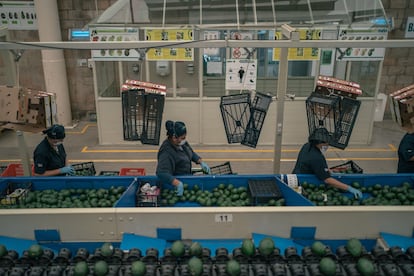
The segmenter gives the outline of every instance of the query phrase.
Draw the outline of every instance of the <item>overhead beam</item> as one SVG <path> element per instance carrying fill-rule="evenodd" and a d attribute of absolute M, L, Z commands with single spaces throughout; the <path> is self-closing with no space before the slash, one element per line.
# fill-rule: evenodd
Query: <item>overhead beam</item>
<path fill-rule="evenodd" d="M 74 41 L 70 42 L 0 42 L 0 50 L 21 49 L 57 49 L 80 50 L 121 49 L 137 49 L 181 47 L 202 48 L 235 48 L 239 47 L 260 48 L 357 48 L 412 48 L 414 45 L 414 39 L 405 39 L 403 40 L 366 41 L 362 40 L 357 41 L 329 40 L 310 40 L 302 41 L 280 40 L 212 40 L 189 41 L 187 42 L 179 41 L 155 41 L 101 42 L 87 42 L 83 41 L 77 42 Z"/>

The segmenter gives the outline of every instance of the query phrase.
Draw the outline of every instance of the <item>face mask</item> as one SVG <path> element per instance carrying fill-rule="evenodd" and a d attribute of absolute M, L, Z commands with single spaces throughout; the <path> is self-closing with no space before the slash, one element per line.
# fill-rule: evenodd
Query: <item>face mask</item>
<path fill-rule="evenodd" d="M 185 138 L 184 140 L 183 140 L 178 144 L 181 146 L 183 146 L 186 142 Z"/>
<path fill-rule="evenodd" d="M 322 153 L 326 153 L 327 149 L 328 151 L 329 146 L 321 146 L 321 151 Z"/>
<path fill-rule="evenodd" d="M 55 148 L 56 147 L 64 143 L 60 141 L 61 142 L 56 142 L 52 144 Z"/>

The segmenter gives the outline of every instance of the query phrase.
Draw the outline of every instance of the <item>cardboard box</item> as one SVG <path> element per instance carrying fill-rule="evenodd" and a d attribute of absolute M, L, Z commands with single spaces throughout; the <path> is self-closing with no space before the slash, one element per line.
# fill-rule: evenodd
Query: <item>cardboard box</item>
<path fill-rule="evenodd" d="M 390 108 L 393 121 L 397 123 L 401 127 L 414 127 L 414 84 L 409 86 L 408 86 L 390 93 L 391 100 L 390 103 Z"/>
<path fill-rule="evenodd" d="M 56 123 L 57 123 L 57 117 L 55 95 L 52 93 L 25 88 L 21 88 L 5 86 L 0 86 L 0 122 L 4 123 L 1 128 L 8 128 L 25 131 L 36 132 L 40 129 L 44 129 Z"/>

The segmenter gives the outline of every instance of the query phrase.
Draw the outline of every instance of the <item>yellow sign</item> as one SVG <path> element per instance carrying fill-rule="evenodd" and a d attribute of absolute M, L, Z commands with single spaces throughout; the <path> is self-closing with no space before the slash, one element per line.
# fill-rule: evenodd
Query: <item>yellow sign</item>
<path fill-rule="evenodd" d="M 194 49 L 192 48 L 185 47 L 185 41 L 193 41 L 193 29 L 146 29 L 145 32 L 146 41 L 182 41 L 184 47 L 176 48 L 153 48 L 149 49 L 146 55 L 146 59 L 155 61 L 160 60 L 185 61 L 193 61 L 194 57 Z"/>
<path fill-rule="evenodd" d="M 319 60 L 320 52 L 320 48 L 288 48 L 288 60 Z M 299 29 L 300 40 L 319 40 L 321 36 L 321 30 L 311 29 Z M 273 60 L 280 60 L 280 48 L 273 48 Z M 275 40 L 279 40 L 283 39 L 282 32 L 280 31 L 275 31 Z"/>

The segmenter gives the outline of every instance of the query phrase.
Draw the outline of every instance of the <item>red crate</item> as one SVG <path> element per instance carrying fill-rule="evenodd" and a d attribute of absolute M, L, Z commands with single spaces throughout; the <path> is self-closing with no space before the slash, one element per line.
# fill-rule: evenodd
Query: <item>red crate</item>
<path fill-rule="evenodd" d="M 119 175 L 122 176 L 142 176 L 146 175 L 145 169 L 143 168 L 121 168 L 120 171 Z"/>
<path fill-rule="evenodd" d="M 24 172 L 23 165 L 18 163 L 15 164 L 13 163 L 7 166 L 5 170 L 4 169 L 0 176 L 3 177 L 11 177 L 24 176 Z M 34 165 L 32 165 L 31 168 L 31 174 L 34 175 Z"/>
<path fill-rule="evenodd" d="M 24 176 L 24 170 L 22 164 L 9 164 L 6 169 L 5 169 L 1 175 L 3 177 L 9 177 Z"/>

